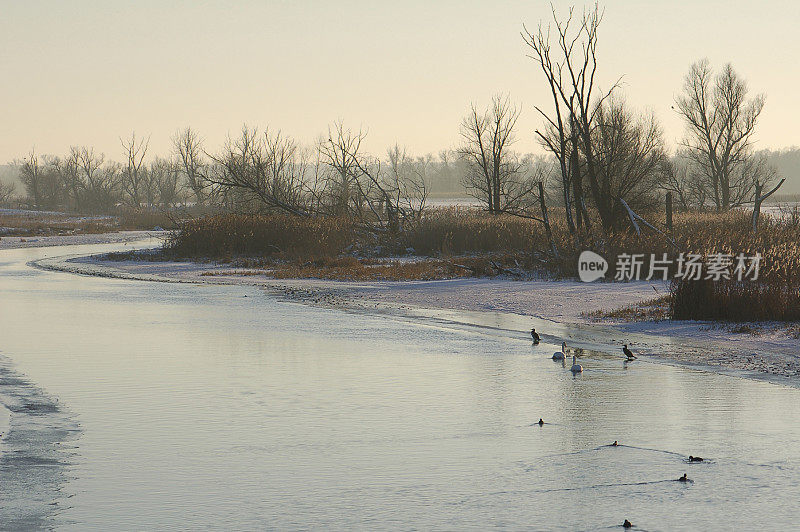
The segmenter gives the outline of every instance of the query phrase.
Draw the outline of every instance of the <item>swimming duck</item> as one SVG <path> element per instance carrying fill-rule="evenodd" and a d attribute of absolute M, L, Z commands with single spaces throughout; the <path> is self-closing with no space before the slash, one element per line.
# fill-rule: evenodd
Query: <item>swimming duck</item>
<path fill-rule="evenodd" d="M 632 360 L 634 360 L 637 358 L 628 347 L 626 343 L 623 347 L 623 352 L 626 356 L 628 361 Z"/>
<path fill-rule="evenodd" d="M 541 426 L 545 425 L 544 424 L 543 420 L 541 417 L 539 421 L 538 420 L 538 425 Z"/>
<path fill-rule="evenodd" d="M 677 480 L 677 481 L 682 482 L 688 482 L 691 480 L 687 478 L 687 474 L 685 473 L 684 472 L 683 476 L 678 479 Z"/>
<path fill-rule="evenodd" d="M 582 366 L 579 364 L 577 364 L 576 357 L 577 356 L 573 355 L 573 363 L 570 369 L 571 370 L 573 374 L 582 372 L 583 370 Z"/>
<path fill-rule="evenodd" d="M 691 454 L 689 457 L 689 461 L 692 462 L 702 462 L 703 460 L 703 458 L 695 456 L 691 456 Z"/>
<path fill-rule="evenodd" d="M 629 520 L 625 519 L 623 524 L 622 527 L 628 529 L 633 527 L 632 523 Z"/>
<path fill-rule="evenodd" d="M 618 441 L 615 440 L 611 446 L 618 446 Z"/>
<path fill-rule="evenodd" d="M 532 338 L 534 343 L 537 344 L 540 342 L 540 337 L 536 331 L 535 332 L 535 328 L 532 328 L 531 331 L 531 336 Z"/>

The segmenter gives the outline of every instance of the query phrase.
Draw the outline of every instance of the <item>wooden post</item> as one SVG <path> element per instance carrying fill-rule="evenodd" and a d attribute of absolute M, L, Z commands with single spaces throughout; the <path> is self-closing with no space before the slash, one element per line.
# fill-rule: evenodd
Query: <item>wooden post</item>
<path fill-rule="evenodd" d="M 672 192 L 667 192 L 666 197 L 666 226 L 667 230 L 671 233 L 673 232 L 673 201 Z"/>
<path fill-rule="evenodd" d="M 540 181 L 538 184 L 540 205 L 542 216 L 542 222 L 545 227 L 546 235 L 551 246 L 552 252 L 557 259 L 559 255 L 555 245 L 547 212 L 543 183 Z"/>
<path fill-rule="evenodd" d="M 757 229 L 761 206 L 762 202 L 779 189 L 784 182 L 786 180 L 781 178 L 781 181 L 770 191 L 762 195 L 763 185 L 756 183 L 756 188 L 755 192 L 754 205 L 752 217 L 752 231 L 753 233 L 757 232 Z"/>

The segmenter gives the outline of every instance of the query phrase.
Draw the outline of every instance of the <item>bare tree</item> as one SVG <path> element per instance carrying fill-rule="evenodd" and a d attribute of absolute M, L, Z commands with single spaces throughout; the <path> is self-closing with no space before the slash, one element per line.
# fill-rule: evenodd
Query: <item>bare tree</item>
<path fill-rule="evenodd" d="M 666 159 L 661 130 L 653 114 L 637 116 L 629 110 L 622 99 L 612 98 L 600 104 L 596 112 L 596 127 L 593 133 L 593 145 L 592 150 L 595 155 L 597 179 L 603 201 L 607 202 L 606 207 L 610 212 L 612 227 L 617 229 L 625 218 L 626 210 L 619 200 L 622 199 L 634 210 L 646 209 L 655 206 L 658 200 L 654 193 L 661 176 L 662 165 Z"/>
<path fill-rule="evenodd" d="M 44 174 L 44 170 L 41 165 L 39 158 L 33 148 L 30 153 L 21 161 L 15 161 L 15 165 L 19 167 L 21 180 L 26 190 L 27 195 L 33 203 L 35 207 L 41 206 L 42 198 Z"/>
<path fill-rule="evenodd" d="M 10 182 L 0 182 L 0 204 L 5 204 L 10 201 L 15 191 L 16 187 L 14 183 Z"/>
<path fill-rule="evenodd" d="M 64 187 L 67 197 L 68 207 L 75 211 L 81 212 L 84 208 L 84 204 L 86 185 L 81 175 L 79 161 L 79 153 L 76 147 L 71 147 L 69 153 L 61 162 L 57 169 Z"/>
<path fill-rule="evenodd" d="M 470 195 L 484 204 L 490 213 L 497 214 L 518 210 L 536 186 L 524 175 L 520 161 L 511 150 L 514 140 L 514 129 L 520 113 L 519 109 L 511 103 L 508 96 L 496 95 L 487 109 L 482 113 L 473 104 L 470 112 L 463 120 L 461 126 L 462 145 L 459 151 L 460 155 L 468 164 L 469 171 L 463 178 L 463 183 Z"/>
<path fill-rule="evenodd" d="M 81 179 L 85 183 L 86 191 L 85 205 L 89 210 L 99 212 L 109 212 L 120 199 L 122 174 L 120 167 L 117 163 L 111 163 L 105 164 L 105 156 L 100 153 L 96 153 L 93 148 L 85 146 L 71 149 L 75 154 Z"/>
<path fill-rule="evenodd" d="M 331 203 L 332 213 L 341 215 L 348 213 L 354 202 L 358 201 L 358 193 L 355 180 L 359 170 L 359 160 L 362 156 L 361 149 L 361 144 L 366 135 L 363 130 L 353 131 L 345 127 L 341 119 L 328 128 L 328 135 L 319 142 L 319 150 L 325 163 L 334 172 L 326 178 L 327 184 L 325 188 L 332 199 Z"/>
<path fill-rule="evenodd" d="M 229 191 L 238 191 L 241 195 L 238 208 L 265 212 L 277 210 L 293 214 L 307 216 L 311 214 L 308 209 L 308 199 L 306 193 L 305 173 L 308 166 L 293 140 L 281 135 L 280 131 L 272 135 L 267 129 L 262 136 L 257 130 L 244 126 L 238 140 L 228 140 L 221 154 L 210 157 L 217 164 L 212 166 L 213 171 L 205 178 Z M 247 204 L 255 205 L 253 209 L 248 209 Z"/>
<path fill-rule="evenodd" d="M 707 188 L 703 180 L 703 176 L 695 167 L 695 163 L 685 150 L 681 150 L 670 159 L 666 159 L 661 166 L 661 178 L 659 182 L 659 188 L 666 192 L 672 192 L 674 197 L 677 198 L 680 208 L 684 211 L 694 207 L 702 208 L 706 205 L 707 197 Z"/>
<path fill-rule="evenodd" d="M 556 132 L 555 141 L 548 147 L 560 158 L 563 186 L 568 188 L 568 180 L 575 180 L 573 173 L 582 169 L 574 160 L 580 148 L 585 174 L 604 230 L 609 231 L 615 226 L 615 199 L 605 194 L 599 179 L 596 157 L 593 151 L 593 135 L 597 110 L 617 86 L 616 83 L 595 100 L 595 78 L 597 70 L 597 57 L 598 29 L 603 17 L 596 3 L 593 8 L 584 12 L 582 18 L 575 20 L 572 7 L 565 19 L 559 20 L 553 7 L 553 23 L 545 29 L 540 23 L 536 35 L 523 26 L 523 38 L 532 51 L 531 57 L 539 64 L 549 83 L 555 104 L 555 109 L 553 117 L 538 109 L 545 118 L 546 126 Z M 566 163 L 567 144 L 573 144 L 569 167 Z M 539 139 L 553 139 L 554 135 L 540 132 Z M 571 202 L 582 207 L 583 200 L 576 197 Z M 555 29 L 555 46 L 551 41 L 551 29 Z M 580 187 L 573 186 L 573 191 L 580 193 Z M 568 190 L 563 195 L 568 198 Z M 554 54 L 553 46 L 557 47 Z"/>
<path fill-rule="evenodd" d="M 405 148 L 401 148 L 396 144 L 387 150 L 388 168 L 383 177 L 380 188 L 387 197 L 382 199 L 385 205 L 390 230 L 398 230 L 400 220 L 407 221 L 415 221 L 419 220 L 424 210 L 428 194 L 426 173 L 429 160 L 422 158 L 415 161 L 407 155 Z"/>
<path fill-rule="evenodd" d="M 206 162 L 203 159 L 203 153 L 202 142 L 196 132 L 188 127 L 174 134 L 172 141 L 175 151 L 179 157 L 180 163 L 186 178 L 187 184 L 194 194 L 198 204 L 203 204 L 206 200 L 206 190 L 207 184 L 204 179 Z"/>
<path fill-rule="evenodd" d="M 709 193 L 717 209 L 723 211 L 751 200 L 755 193 L 756 181 L 764 186 L 775 177 L 767 176 L 766 168 L 755 162 L 752 147 L 753 134 L 765 100 L 763 94 L 748 98 L 748 86 L 728 63 L 715 78 L 708 60 L 704 59 L 692 65 L 684 81 L 683 93 L 676 99 L 677 110 L 687 125 L 687 134 L 683 144 L 708 179 Z M 761 172 L 757 176 L 752 172 Z"/>
<path fill-rule="evenodd" d="M 173 160 L 157 157 L 151 163 L 148 170 L 149 188 L 151 197 L 150 204 L 157 203 L 162 206 L 169 207 L 176 203 L 178 199 L 180 189 L 179 185 L 180 171 L 179 163 Z"/>
<path fill-rule="evenodd" d="M 143 163 L 149 144 L 149 137 L 146 139 L 137 139 L 134 132 L 128 140 L 120 139 L 126 155 L 126 162 L 123 168 L 122 180 L 123 190 L 130 205 L 134 207 L 139 207 L 141 203 L 146 190 L 147 180 L 147 167 Z"/>

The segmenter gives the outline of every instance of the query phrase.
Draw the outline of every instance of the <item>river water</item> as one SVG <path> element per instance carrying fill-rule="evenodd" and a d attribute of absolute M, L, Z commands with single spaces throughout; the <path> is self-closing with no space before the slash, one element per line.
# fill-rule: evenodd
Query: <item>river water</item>
<path fill-rule="evenodd" d="M 255 288 L 187 285 L 97 278 L 34 269 L 25 263 L 44 257 L 119 248 L 98 246 L 0 251 L 0 400 L 12 410 L 11 427 L 0 443 L 0 528 L 79 530 L 224 529 L 234 530 L 293 529 L 537 529 L 608 530 L 628 519 L 642 530 L 791 528 L 800 524 L 795 503 L 800 497 L 800 389 L 639 360 L 626 365 L 619 357 L 587 352 L 581 358 L 585 372 L 577 377 L 549 358 L 556 345 L 532 346 L 524 333 L 487 334 L 486 329 L 325 309 L 282 301 Z M 686 463 L 689 454 L 704 456 L 703 463 Z M 685 472 L 693 483 L 675 482 Z"/>

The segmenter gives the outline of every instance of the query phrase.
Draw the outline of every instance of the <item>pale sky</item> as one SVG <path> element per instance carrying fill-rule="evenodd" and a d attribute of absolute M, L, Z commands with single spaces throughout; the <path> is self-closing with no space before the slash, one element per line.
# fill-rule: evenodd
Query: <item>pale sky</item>
<path fill-rule="evenodd" d="M 38 152 L 62 154 L 72 145 L 90 145 L 116 159 L 121 159 L 120 136 L 151 135 L 151 154 L 169 151 L 171 134 L 189 124 L 205 138 L 208 149 L 216 149 L 228 134 L 236 135 L 242 124 L 278 129 L 309 144 L 339 117 L 351 126 L 368 128 L 367 150 L 378 155 L 395 141 L 417 155 L 457 146 L 459 123 L 472 101 L 484 106 L 495 92 L 508 92 L 523 108 L 518 130 L 517 151 L 539 151 L 532 131 L 542 123 L 532 105 L 550 105 L 547 83 L 527 53 L 519 34 L 523 23 L 534 29 L 540 19 L 550 20 L 549 2 L 538 0 L 516 1 L 261 1 L 257 2 L 72 0 L 68 1 L 0 0 L 0 163 L 25 154 L 34 146 Z M 623 74 L 624 92 L 636 108 L 653 110 L 661 121 L 669 146 L 682 136 L 682 124 L 670 108 L 691 63 L 707 56 L 715 68 L 730 60 L 754 92 L 766 93 L 767 101 L 757 133 L 758 147 L 781 148 L 800 144 L 800 107 L 797 103 L 800 3 L 792 1 L 701 1 L 608 0 L 599 40 L 600 82 L 604 87 Z M 562 13 L 570 3 L 557 1 L 556 8 Z"/>

